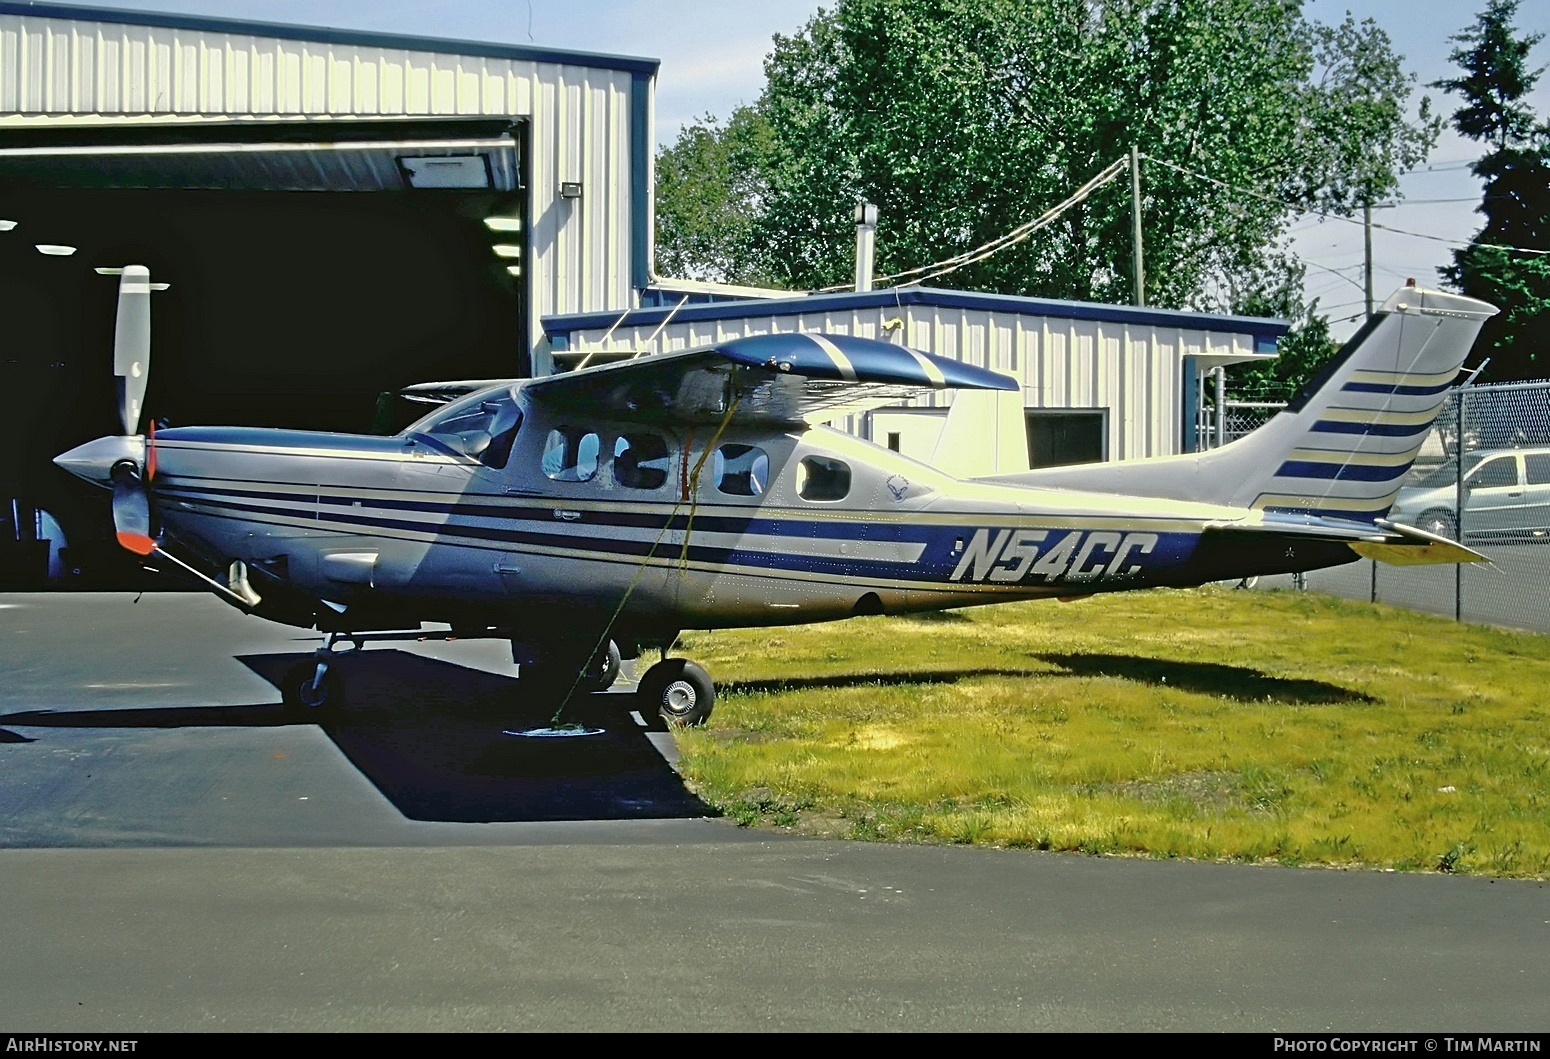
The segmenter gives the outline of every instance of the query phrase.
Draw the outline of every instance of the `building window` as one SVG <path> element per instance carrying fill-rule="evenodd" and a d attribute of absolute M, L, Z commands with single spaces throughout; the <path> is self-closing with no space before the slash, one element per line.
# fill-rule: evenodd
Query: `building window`
<path fill-rule="evenodd" d="M 591 480 L 597 472 L 600 438 L 596 433 L 583 431 L 579 428 L 563 427 L 549 431 L 540 465 L 548 478 L 564 482 L 581 482 Z"/>
<path fill-rule="evenodd" d="M 668 446 L 662 438 L 651 434 L 625 434 L 618 437 L 614 448 L 613 474 L 619 485 L 632 489 L 654 490 L 663 486 L 668 478 L 670 457 Z"/>
<path fill-rule="evenodd" d="M 713 470 L 718 490 L 725 494 L 739 496 L 757 496 L 763 494 L 768 482 L 769 462 L 766 453 L 758 447 L 739 444 L 725 444 L 717 450 L 714 457 Z"/>
<path fill-rule="evenodd" d="M 1044 409 L 1028 409 L 1025 413 L 1030 468 L 1034 469 L 1105 461 L 1107 457 L 1107 409 L 1054 410 Z"/>
<path fill-rule="evenodd" d="M 851 486 L 851 468 L 840 460 L 824 457 L 810 456 L 800 460 L 797 471 L 797 492 L 803 499 L 811 501 L 839 501 L 847 496 Z"/>

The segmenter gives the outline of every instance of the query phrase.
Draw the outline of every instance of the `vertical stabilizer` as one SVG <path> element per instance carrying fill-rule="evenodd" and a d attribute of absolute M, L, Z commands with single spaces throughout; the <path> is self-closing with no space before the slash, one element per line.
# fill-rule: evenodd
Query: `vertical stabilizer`
<path fill-rule="evenodd" d="M 1398 291 L 1288 407 L 1263 428 L 1234 445 L 1206 456 L 1208 466 L 1242 478 L 1228 501 L 1234 505 L 1269 511 L 1302 513 L 1369 522 L 1386 514 L 1448 395 L 1483 322 L 1496 311 L 1493 306 L 1461 296 L 1406 287 Z"/>
<path fill-rule="evenodd" d="M 1258 430 L 1220 449 L 1199 454 L 1054 469 L 996 478 L 1009 484 L 1122 493 L 1140 496 L 1195 501 L 1266 511 L 1370 522 L 1387 514 L 1484 321 L 1497 311 L 1487 303 L 1449 293 L 1406 287 L 1391 297 L 1287 408 Z"/>

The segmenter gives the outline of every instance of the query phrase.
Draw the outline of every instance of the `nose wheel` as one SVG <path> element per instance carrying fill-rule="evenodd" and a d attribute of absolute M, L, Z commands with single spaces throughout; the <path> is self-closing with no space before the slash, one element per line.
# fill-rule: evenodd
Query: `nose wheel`
<path fill-rule="evenodd" d="M 660 717 L 671 726 L 696 727 L 704 725 L 712 712 L 715 699 L 715 684 L 702 667 L 686 659 L 668 658 L 651 667 L 638 682 L 637 695 L 641 713 L 647 717 Z"/>
<path fill-rule="evenodd" d="M 310 659 L 292 667 L 283 678 L 282 695 L 287 710 L 294 715 L 316 719 L 337 710 L 343 699 L 341 682 L 329 662 Z"/>

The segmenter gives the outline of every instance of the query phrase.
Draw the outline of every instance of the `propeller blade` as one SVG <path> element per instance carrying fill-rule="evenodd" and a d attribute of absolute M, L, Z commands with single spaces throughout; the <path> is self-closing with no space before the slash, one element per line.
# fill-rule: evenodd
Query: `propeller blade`
<path fill-rule="evenodd" d="M 148 377 L 150 349 L 150 295 L 154 290 L 163 289 L 165 284 L 151 284 L 149 268 L 142 265 L 126 265 L 122 269 L 98 271 L 119 274 L 119 287 L 114 344 L 114 370 L 117 377 L 122 424 L 125 436 L 138 434 Z"/>
<path fill-rule="evenodd" d="M 119 544 L 136 555 L 149 556 L 155 549 L 155 543 L 150 533 L 151 519 L 149 499 L 138 469 L 126 461 L 113 470 L 112 513 L 116 537 Z"/>

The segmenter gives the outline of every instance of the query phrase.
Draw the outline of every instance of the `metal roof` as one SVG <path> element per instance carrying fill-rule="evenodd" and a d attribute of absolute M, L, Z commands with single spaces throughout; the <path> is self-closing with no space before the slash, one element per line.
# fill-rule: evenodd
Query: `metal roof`
<path fill-rule="evenodd" d="M 414 51 L 491 57 L 626 71 L 655 76 L 661 66 L 658 59 L 455 39 L 439 38 L 324 27 L 217 18 L 189 14 L 140 11 L 12 0 L 0 0 L 0 14 L 173 28 L 183 28 L 211 32 Z"/>
<path fill-rule="evenodd" d="M 1287 320 L 982 293 L 918 286 L 865 291 L 807 295 L 795 294 L 785 299 L 760 299 L 641 308 L 628 311 L 545 316 L 541 324 L 550 336 L 597 328 L 650 326 L 672 317 L 675 323 L 735 319 L 752 314 L 762 317 L 792 316 L 878 307 L 916 305 L 1151 326 L 1251 335 L 1260 340 L 1271 342 L 1291 328 Z"/>

